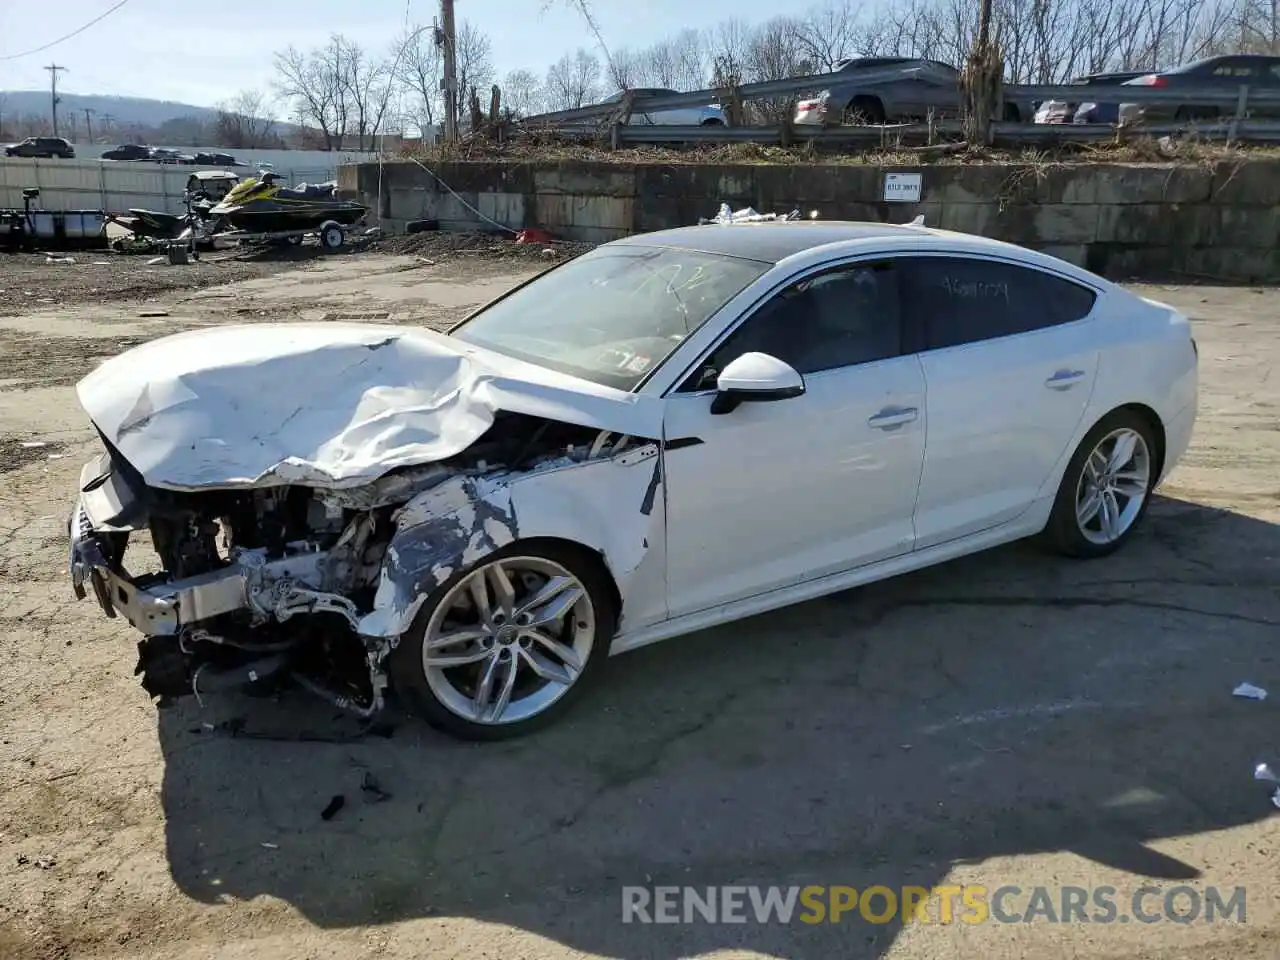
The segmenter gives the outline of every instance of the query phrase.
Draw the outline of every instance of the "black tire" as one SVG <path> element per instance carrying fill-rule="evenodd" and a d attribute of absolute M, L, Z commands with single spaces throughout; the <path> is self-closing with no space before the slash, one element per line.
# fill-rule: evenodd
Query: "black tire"
<path fill-rule="evenodd" d="M 331 251 L 339 249 L 343 244 L 345 240 L 345 234 L 341 226 L 335 223 L 328 223 L 322 226 L 319 235 L 321 246 L 325 249 Z"/>
<path fill-rule="evenodd" d="M 705 127 L 723 127 L 724 123 L 720 119 L 714 118 L 709 118 L 701 121 L 701 125 Z"/>
<path fill-rule="evenodd" d="M 1049 520 L 1042 534 L 1044 541 L 1056 551 L 1070 557 L 1085 559 L 1103 557 L 1115 552 L 1129 540 L 1144 518 L 1150 502 L 1152 490 L 1159 477 L 1163 456 L 1156 433 L 1147 418 L 1130 409 L 1119 409 L 1105 416 L 1086 434 L 1066 467 Z M 1145 497 L 1131 523 L 1117 538 L 1108 543 L 1099 543 L 1085 536 L 1077 520 L 1077 496 L 1083 477 L 1086 462 L 1100 442 L 1110 433 L 1121 428 L 1132 430 L 1141 436 L 1148 452 L 1150 473 Z"/>
<path fill-rule="evenodd" d="M 1011 103 L 1005 103 L 1003 109 L 1003 119 L 1007 122 L 1017 123 L 1022 121 L 1021 113 L 1017 104 Z"/>
<path fill-rule="evenodd" d="M 387 667 L 393 689 L 405 700 L 408 707 L 438 730 L 463 740 L 488 742 L 512 739 L 530 734 L 550 724 L 563 715 L 595 680 L 608 656 L 618 619 L 616 595 L 607 575 L 588 551 L 559 542 L 534 540 L 514 543 L 486 557 L 482 564 L 510 556 L 543 558 L 563 566 L 582 584 L 594 607 L 595 625 L 591 652 L 577 678 L 563 695 L 539 714 L 524 720 L 495 724 L 478 723 L 464 718 L 441 703 L 428 683 L 422 660 L 422 647 L 431 617 L 452 588 L 477 567 L 472 567 L 456 573 L 431 594 L 389 657 Z"/>
<path fill-rule="evenodd" d="M 845 108 L 843 120 L 843 124 L 883 125 L 887 119 L 883 104 L 877 97 L 859 96 L 854 98 Z"/>

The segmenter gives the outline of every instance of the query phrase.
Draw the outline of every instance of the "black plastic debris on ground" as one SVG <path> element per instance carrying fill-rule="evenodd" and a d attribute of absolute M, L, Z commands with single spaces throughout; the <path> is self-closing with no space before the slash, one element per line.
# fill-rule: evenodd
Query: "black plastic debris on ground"
<path fill-rule="evenodd" d="M 342 795 L 335 795 L 321 813 L 321 818 L 326 821 L 330 820 L 342 809 L 345 804 L 345 797 Z"/>

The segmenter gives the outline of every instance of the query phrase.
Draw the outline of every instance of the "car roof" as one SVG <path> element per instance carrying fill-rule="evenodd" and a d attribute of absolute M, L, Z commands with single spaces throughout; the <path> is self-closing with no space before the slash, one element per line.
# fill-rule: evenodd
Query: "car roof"
<path fill-rule="evenodd" d="M 1189 73 L 1208 66 L 1232 62 L 1237 63 L 1248 63 L 1258 65 L 1267 65 L 1280 62 L 1280 56 L 1261 54 L 1223 54 L 1198 60 L 1154 73 L 1173 74 Z"/>
<path fill-rule="evenodd" d="M 619 245 L 673 247 L 760 261 L 773 264 L 793 255 L 819 246 L 842 241 L 919 235 L 926 228 L 871 222 L 799 220 L 689 226 L 632 235 L 612 242 L 610 246 Z"/>
<path fill-rule="evenodd" d="M 890 256 L 906 252 L 929 252 L 944 256 L 994 256 L 1012 259 L 1025 265 L 1064 275 L 1102 291 L 1117 289 L 1103 278 L 1051 255 L 992 238 L 920 225 L 846 221 L 782 220 L 728 224 L 711 223 L 631 235 L 606 244 L 596 250 L 630 246 L 684 249 L 757 261 L 773 265 L 794 256 L 800 256 L 826 246 L 840 244 L 842 252 L 875 255 L 882 252 Z"/>

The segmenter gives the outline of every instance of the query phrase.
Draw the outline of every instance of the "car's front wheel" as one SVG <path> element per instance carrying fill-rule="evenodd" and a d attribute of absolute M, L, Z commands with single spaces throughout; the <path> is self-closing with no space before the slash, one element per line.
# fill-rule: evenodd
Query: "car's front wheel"
<path fill-rule="evenodd" d="M 1131 535 L 1145 515 L 1151 490 L 1158 478 L 1159 454 L 1157 439 L 1149 422 L 1135 411 L 1124 409 L 1105 416 L 1082 440 L 1065 471 L 1045 533 L 1048 540 L 1057 550 L 1070 556 L 1086 558 L 1105 556 L 1117 550 Z"/>
<path fill-rule="evenodd" d="M 581 694 L 608 654 L 616 619 L 616 603 L 608 578 L 588 553 L 558 542 L 515 544 L 454 575 L 429 597 L 409 630 L 401 638 L 388 663 L 392 683 L 433 726 L 468 740 L 499 740 L 526 734 L 554 720 Z"/>

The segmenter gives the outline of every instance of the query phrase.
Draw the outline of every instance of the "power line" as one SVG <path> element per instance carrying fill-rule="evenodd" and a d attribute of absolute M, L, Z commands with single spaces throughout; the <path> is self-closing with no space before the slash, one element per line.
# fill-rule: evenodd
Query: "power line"
<path fill-rule="evenodd" d="M 0 61 L 7 61 L 39 53 L 76 36 L 93 26 L 126 4 L 130 0 L 119 0 L 116 4 L 94 19 L 68 34 L 36 48 L 15 54 L 0 56 Z"/>

